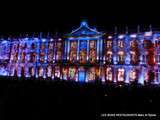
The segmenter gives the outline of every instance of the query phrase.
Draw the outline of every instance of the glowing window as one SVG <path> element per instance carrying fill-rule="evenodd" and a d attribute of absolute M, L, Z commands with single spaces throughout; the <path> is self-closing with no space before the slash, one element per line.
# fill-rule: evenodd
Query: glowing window
<path fill-rule="evenodd" d="M 131 42 L 130 40 L 130 47 L 133 48 L 138 47 L 136 40 L 132 40 Z"/>
<path fill-rule="evenodd" d="M 113 55 L 112 51 L 107 51 L 106 56 L 106 61 L 108 62 L 112 62 L 112 53 Z"/>
<path fill-rule="evenodd" d="M 21 61 L 24 62 L 25 62 L 26 53 L 24 52 L 22 52 Z"/>
<path fill-rule="evenodd" d="M 91 68 L 90 68 L 88 72 L 87 79 L 89 81 L 95 80 L 96 76 L 96 71 L 94 67 L 93 67 Z"/>
<path fill-rule="evenodd" d="M 54 44 L 55 43 L 51 42 L 49 44 L 49 49 L 53 49 L 54 48 Z"/>
<path fill-rule="evenodd" d="M 35 72 L 33 67 L 29 67 L 29 73 L 31 77 L 34 76 Z"/>
<path fill-rule="evenodd" d="M 64 81 L 65 80 L 69 79 L 68 78 L 68 69 L 67 68 L 63 68 L 62 71 Z"/>
<path fill-rule="evenodd" d="M 118 62 L 120 63 L 124 63 L 124 51 L 119 51 L 118 54 Z"/>
<path fill-rule="evenodd" d="M 109 39 L 106 43 L 106 48 L 112 48 L 112 41 L 110 40 Z"/>
<path fill-rule="evenodd" d="M 96 59 L 96 41 L 92 40 L 89 42 L 90 49 L 89 47 L 89 59 L 91 63 L 94 63 Z"/>
<path fill-rule="evenodd" d="M 118 68 L 118 69 L 117 73 L 118 71 L 117 76 L 117 81 L 120 82 L 124 81 L 125 77 L 124 79 L 125 75 L 124 72 L 125 74 L 124 68 Z"/>
<path fill-rule="evenodd" d="M 58 50 L 56 56 L 56 60 L 58 60 L 56 61 L 61 60 L 62 56 L 62 51 Z"/>
<path fill-rule="evenodd" d="M 40 62 L 44 62 L 44 52 L 41 52 L 40 55 Z"/>
<path fill-rule="evenodd" d="M 42 51 L 45 47 L 45 43 L 41 43 L 41 45 L 40 49 L 42 49 Z"/>
<path fill-rule="evenodd" d="M 55 52 L 56 61 L 58 61 L 62 59 L 62 44 L 59 40 L 57 43 L 56 41 L 56 52 L 55 50 L 56 54 Z"/>
<path fill-rule="evenodd" d="M 118 47 L 123 48 L 124 46 L 124 41 L 120 40 L 118 42 Z"/>
<path fill-rule="evenodd" d="M 107 67 L 106 70 L 106 80 L 111 81 L 112 81 L 112 68 L 111 67 Z"/>
<path fill-rule="evenodd" d="M 133 63 L 137 62 L 137 58 L 138 60 L 137 55 L 135 51 L 130 51 L 131 58 L 131 62 L 135 62 Z"/>
<path fill-rule="evenodd" d="M 80 45 L 79 50 L 80 48 L 79 58 L 81 59 L 79 59 L 81 64 L 82 62 L 83 64 L 86 63 L 87 57 L 87 41 L 85 40 L 81 41 L 80 40 Z"/>
<path fill-rule="evenodd" d="M 135 69 L 133 69 L 130 71 L 129 78 L 130 76 L 130 81 L 133 81 L 137 79 L 137 73 Z"/>
<path fill-rule="evenodd" d="M 75 62 L 77 58 L 77 41 L 71 41 L 70 44 L 70 60 L 71 62 Z"/>
<path fill-rule="evenodd" d="M 70 67 L 69 70 L 69 79 L 74 80 L 76 80 L 76 68 L 74 67 Z"/>
<path fill-rule="evenodd" d="M 53 51 L 49 50 L 48 53 L 48 62 L 52 62 L 53 56 Z"/>
<path fill-rule="evenodd" d="M 55 77 L 61 78 L 60 77 L 60 68 L 61 67 L 57 66 L 55 68 Z"/>
<path fill-rule="evenodd" d="M 47 71 L 47 77 L 51 77 L 52 75 L 52 67 L 50 66 L 48 66 L 47 69 L 46 73 Z"/>
<path fill-rule="evenodd" d="M 33 52 L 31 52 L 30 55 L 30 62 L 36 62 L 36 54 Z"/>
<path fill-rule="evenodd" d="M 41 67 L 39 67 L 38 76 L 41 77 L 43 76 L 43 68 Z"/>

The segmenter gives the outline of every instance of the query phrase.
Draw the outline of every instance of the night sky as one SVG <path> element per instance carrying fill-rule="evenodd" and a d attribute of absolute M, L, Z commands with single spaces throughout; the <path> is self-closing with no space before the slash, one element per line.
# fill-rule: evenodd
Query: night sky
<path fill-rule="evenodd" d="M 149 30 L 149 25 L 152 24 L 153 30 L 160 30 L 160 18 L 158 6 L 154 3 L 147 2 L 143 3 L 139 3 L 138 1 L 122 2 L 121 3 L 116 1 L 108 2 L 97 1 L 93 2 L 80 1 L 74 2 L 72 1 L 68 2 L 60 1 L 58 2 L 52 2 L 54 3 L 49 2 L 25 3 L 13 5 L 9 5 L 7 10 L 3 9 L 0 13 L 1 17 L 0 27 L 0 31 L 2 35 L 6 33 L 9 34 L 16 34 L 28 32 L 30 33 L 35 32 L 50 32 L 54 33 L 56 32 L 63 33 L 61 34 L 71 32 L 72 29 L 79 27 L 80 21 L 84 19 L 88 21 L 89 25 L 95 27 L 100 31 L 114 31 L 114 26 L 117 26 L 119 32 L 124 32 L 127 25 L 130 32 L 136 32 L 137 28 L 137 24 L 141 26 L 141 31 Z"/>
<path fill-rule="evenodd" d="M 138 88 L 137 86 L 120 88 L 111 86 L 101 87 L 98 83 L 94 85 L 78 85 L 65 82 L 61 84 L 57 82 L 33 80 L 11 79 L 11 81 L 6 81 L 6 76 L 4 79 L 0 78 L 0 86 L 1 90 L 0 95 L 0 120 L 2 120 L 2 116 L 14 118 L 12 117 L 27 118 L 48 118 L 65 117 L 65 119 L 69 118 L 73 116 L 85 118 L 85 115 L 96 117 L 97 112 L 100 113 L 116 113 L 114 112 L 123 113 L 143 113 L 141 112 L 150 113 L 159 113 L 160 104 L 159 87 L 151 90 L 149 86 L 142 88 Z M 45 0 L 45 3 L 39 1 L 27 3 L 26 1 L 22 0 L 22 3 L 9 2 L 5 5 L 0 3 L 0 38 L 8 36 L 18 36 L 22 34 L 30 34 L 41 32 L 45 34 L 50 31 L 53 35 L 57 32 L 62 34 L 71 32 L 74 29 L 79 27 L 81 20 L 87 20 L 90 26 L 97 27 L 98 31 L 104 31 L 108 32 L 113 31 L 116 25 L 119 33 L 124 32 L 127 24 L 129 31 L 136 33 L 137 25 L 141 25 L 141 31 L 149 30 L 149 25 L 152 24 L 153 30 L 160 30 L 160 10 L 159 3 L 144 2 L 128 0 L 130 2 L 119 2 L 112 0 L 112 2 L 105 0 L 105 2 L 92 0 L 87 2 L 87 0 L 76 1 L 65 2 L 61 0 L 58 2 L 53 1 L 51 2 Z"/>

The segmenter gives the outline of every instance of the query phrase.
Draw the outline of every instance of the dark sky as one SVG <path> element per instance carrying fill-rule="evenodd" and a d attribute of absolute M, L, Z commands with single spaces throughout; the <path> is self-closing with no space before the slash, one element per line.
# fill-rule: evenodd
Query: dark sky
<path fill-rule="evenodd" d="M 93 2 L 79 1 L 73 3 L 73 1 L 69 2 L 60 1 L 53 3 L 49 2 L 41 3 L 38 2 L 33 4 L 31 3 L 25 3 L 13 5 L 7 7 L 11 9 L 4 10 L 6 9 L 1 10 L 0 15 L 1 15 L 0 30 L 1 34 L 8 33 L 35 32 L 40 32 L 38 31 L 47 32 L 49 31 L 54 33 L 56 31 L 63 33 L 67 33 L 79 26 L 81 20 L 86 19 L 90 26 L 96 26 L 98 30 L 103 31 L 113 31 L 115 26 L 117 26 L 119 31 L 122 32 L 125 30 L 125 26 L 127 25 L 131 31 L 135 31 L 138 24 L 145 30 L 149 30 L 148 29 L 149 24 L 152 24 L 153 28 L 157 30 L 159 28 L 160 31 L 160 17 L 159 10 L 157 5 L 149 2 L 147 3 L 140 3 L 137 1 L 129 1 L 128 3 L 122 2 L 117 4 L 117 1 L 109 2 L 105 2 L 97 1 Z"/>

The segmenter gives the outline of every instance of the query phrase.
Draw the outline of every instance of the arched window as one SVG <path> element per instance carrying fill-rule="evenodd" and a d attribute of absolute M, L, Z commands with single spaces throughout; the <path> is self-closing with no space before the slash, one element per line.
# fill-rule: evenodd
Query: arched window
<path fill-rule="evenodd" d="M 70 62 L 75 62 L 77 59 L 77 41 L 71 41 L 70 44 Z"/>
<path fill-rule="evenodd" d="M 138 71 L 135 69 L 131 69 L 130 73 L 129 74 L 129 78 L 131 82 L 137 80 L 138 80 Z"/>
<path fill-rule="evenodd" d="M 59 66 L 55 66 L 55 77 L 60 78 L 61 73 L 60 68 Z"/>
<path fill-rule="evenodd" d="M 34 68 L 33 67 L 29 67 L 29 73 L 32 78 L 35 74 Z"/>
<path fill-rule="evenodd" d="M 79 51 L 80 49 L 79 54 L 79 62 L 83 64 L 86 63 L 87 59 L 87 41 L 85 40 L 84 40 L 80 41 Z"/>
<path fill-rule="evenodd" d="M 42 50 L 46 49 L 45 48 L 45 44 L 46 43 L 42 42 L 40 48 Z"/>
<path fill-rule="evenodd" d="M 120 48 L 124 48 L 124 41 L 122 40 L 118 40 L 118 47 Z"/>
<path fill-rule="evenodd" d="M 124 68 L 118 68 L 117 73 L 117 81 L 119 82 L 123 82 L 125 79 L 125 72 Z"/>
<path fill-rule="evenodd" d="M 54 47 L 54 43 L 53 42 L 49 42 L 48 48 L 51 49 L 55 48 Z"/>
<path fill-rule="evenodd" d="M 52 66 L 48 66 L 46 69 L 46 73 L 47 77 L 51 77 L 52 75 Z"/>
<path fill-rule="evenodd" d="M 69 75 L 68 76 L 70 80 L 76 80 L 77 75 L 77 71 L 76 67 L 70 67 L 69 70 Z"/>
<path fill-rule="evenodd" d="M 22 52 L 21 61 L 24 62 L 25 62 L 26 53 L 24 52 Z"/>
<path fill-rule="evenodd" d="M 92 81 L 96 79 L 96 71 L 95 67 L 91 67 L 91 69 L 90 67 L 87 73 L 89 73 L 87 75 L 87 79 L 88 81 Z"/>
<path fill-rule="evenodd" d="M 124 51 L 119 51 L 118 54 L 118 63 L 120 64 L 124 64 L 125 60 Z"/>
<path fill-rule="evenodd" d="M 112 51 L 107 51 L 106 54 L 106 62 L 108 63 L 112 63 L 112 53 L 113 55 Z"/>
<path fill-rule="evenodd" d="M 138 53 L 135 51 L 130 51 L 131 64 L 137 64 L 138 62 Z"/>
<path fill-rule="evenodd" d="M 106 72 L 105 77 L 106 81 L 113 81 L 113 71 L 111 67 L 106 67 L 106 69 L 105 74 Z"/>
<path fill-rule="evenodd" d="M 96 41 L 94 40 L 90 40 L 89 43 L 89 59 L 90 63 L 94 63 L 96 59 L 96 52 L 97 54 L 96 49 Z"/>
<path fill-rule="evenodd" d="M 55 52 L 56 56 L 56 61 L 60 61 L 62 58 L 62 44 L 59 40 L 57 43 L 56 41 L 56 54 Z"/>
<path fill-rule="evenodd" d="M 45 53 L 41 51 L 40 54 L 40 62 L 44 62 L 44 57 Z"/>
<path fill-rule="evenodd" d="M 63 79 L 66 80 L 68 79 L 68 69 L 69 68 L 65 67 L 63 68 L 62 69 Z"/>
<path fill-rule="evenodd" d="M 136 40 L 132 40 L 131 42 L 130 40 L 130 44 L 131 50 L 133 47 L 133 49 L 138 47 L 138 44 Z"/>
<path fill-rule="evenodd" d="M 32 52 L 30 54 L 30 62 L 36 62 L 36 53 Z"/>
<path fill-rule="evenodd" d="M 38 71 L 38 75 L 39 77 L 43 77 L 43 71 L 44 71 L 42 67 L 39 67 Z"/>
<path fill-rule="evenodd" d="M 111 40 L 107 40 L 106 43 L 106 49 L 111 49 L 112 47 L 112 41 Z"/>
<path fill-rule="evenodd" d="M 48 62 L 52 62 L 53 58 L 53 52 L 54 51 L 50 50 L 48 52 Z"/>

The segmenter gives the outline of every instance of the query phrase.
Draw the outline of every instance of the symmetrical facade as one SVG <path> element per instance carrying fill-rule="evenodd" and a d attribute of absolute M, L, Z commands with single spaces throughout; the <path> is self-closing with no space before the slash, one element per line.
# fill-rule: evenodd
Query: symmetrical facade
<path fill-rule="evenodd" d="M 71 80 L 83 82 L 90 82 L 98 80 L 104 82 L 111 82 L 126 83 L 137 82 L 141 84 L 148 83 L 155 84 L 159 84 L 160 82 L 160 32 L 149 31 L 147 32 L 139 32 L 131 34 L 126 33 L 124 34 L 111 34 L 99 32 L 95 29 L 90 28 L 87 23 L 83 21 L 78 29 L 75 30 L 70 33 L 65 35 L 62 37 L 49 37 L 45 38 L 41 37 L 29 37 L 14 39 L 0 40 L 0 75 L 5 76 L 32 77 L 41 78 L 51 78 L 49 79 L 59 78 L 65 80 Z"/>

